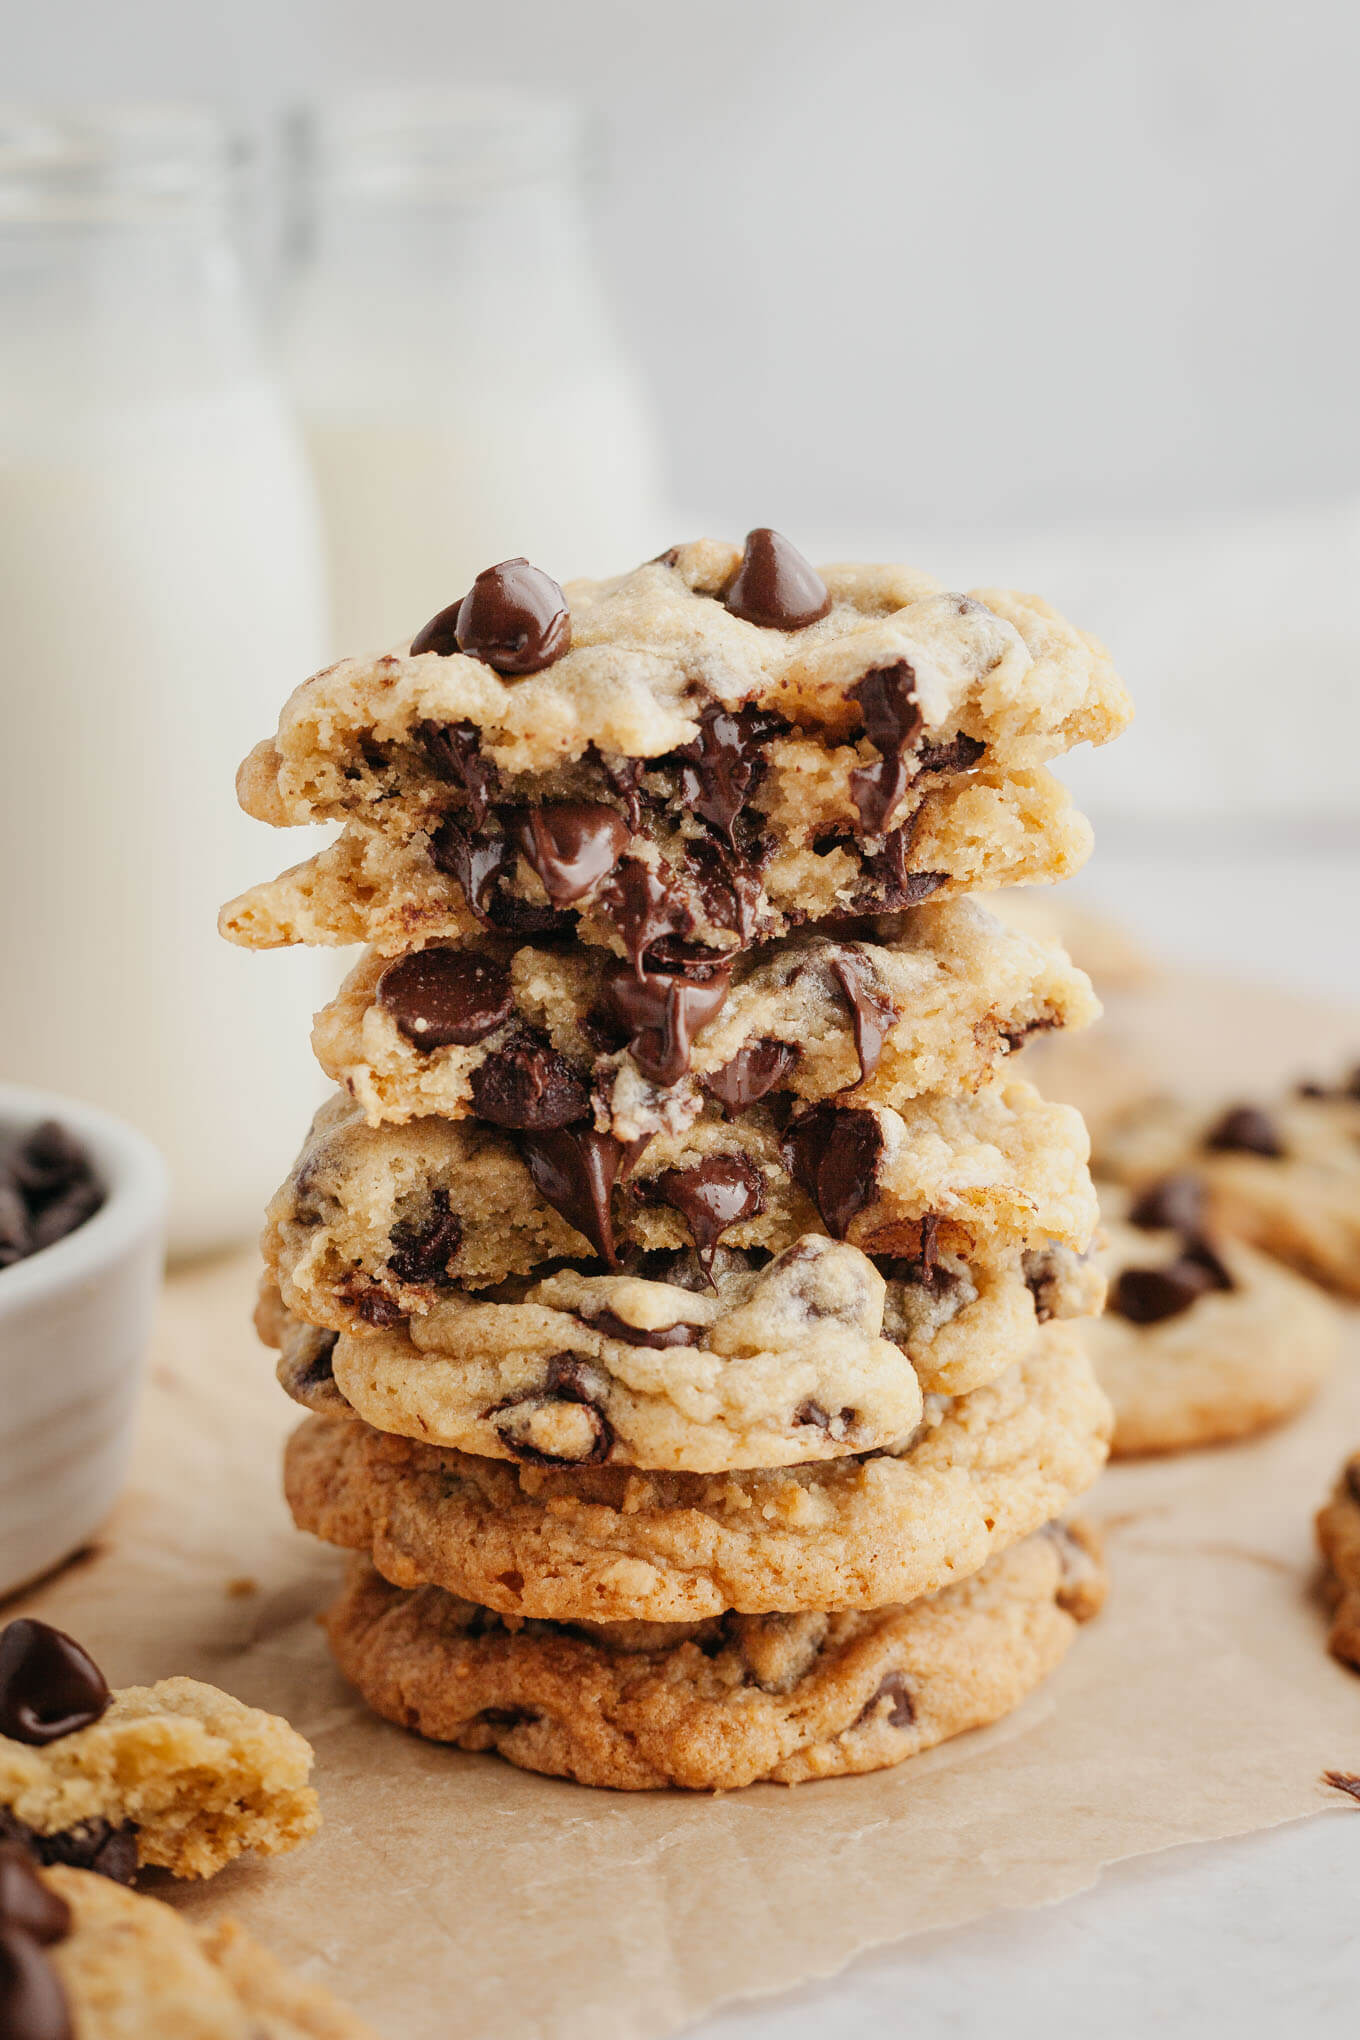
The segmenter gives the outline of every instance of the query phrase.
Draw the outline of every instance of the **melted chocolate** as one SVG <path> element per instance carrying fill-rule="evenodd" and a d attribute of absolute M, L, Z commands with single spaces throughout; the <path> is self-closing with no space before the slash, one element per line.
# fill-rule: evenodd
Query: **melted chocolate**
<path fill-rule="evenodd" d="M 42 1945 L 51 1945 L 65 1938 L 71 1929 L 71 1911 L 66 1901 L 46 1886 L 38 1876 L 34 1862 L 18 1843 L 8 1842 L 0 1847 L 0 1930 L 18 1930 Z"/>
<path fill-rule="evenodd" d="M 735 849 L 734 825 L 766 769 L 765 747 L 770 737 L 790 728 L 783 718 L 754 706 L 733 710 L 714 702 L 700 715 L 700 737 L 679 750 L 681 799 L 686 807 L 697 812 Z"/>
<path fill-rule="evenodd" d="M 423 1052 L 452 1045 L 475 1046 L 501 1027 L 514 1011 L 510 974 L 504 963 L 493 957 L 445 948 L 432 948 L 413 952 L 387 967 L 377 983 L 377 1004 L 392 1017 L 401 1034 Z"/>
<path fill-rule="evenodd" d="M 548 667 L 568 651 L 571 640 L 570 614 L 560 585 L 521 556 L 508 560 L 481 572 L 462 601 L 440 612 L 411 642 L 412 656 L 430 651 L 446 657 L 456 650 L 480 660 L 505 676 L 522 676 Z"/>
<path fill-rule="evenodd" d="M 508 896 L 501 891 L 502 882 L 513 868 L 515 848 L 507 837 L 472 834 L 453 818 L 447 817 L 431 839 L 430 856 L 437 869 L 458 881 L 470 911 L 484 927 L 528 935 L 555 932 L 568 925 L 556 909 Z"/>
<path fill-rule="evenodd" d="M 603 1309 L 582 1320 L 603 1336 L 613 1338 L 634 1346 L 660 1349 L 703 1346 L 708 1329 L 703 1325 L 680 1321 L 668 1326 L 644 1329 L 630 1324 L 611 1310 Z"/>
<path fill-rule="evenodd" d="M 495 766 L 480 755 L 480 731 L 469 721 L 444 725 L 426 721 L 416 727 L 414 734 L 434 770 L 442 780 L 462 787 L 467 797 L 474 827 L 482 828 L 499 783 Z"/>
<path fill-rule="evenodd" d="M 38 1941 L 21 1929 L 0 1926 L 0 2033 L 8 2040 L 74 2040 L 74 2028 L 61 1981 Z"/>
<path fill-rule="evenodd" d="M 779 533 L 765 526 L 749 531 L 738 570 L 722 595 L 729 612 L 759 626 L 789 631 L 803 629 L 827 614 L 831 605 L 826 585 L 803 555 Z"/>
<path fill-rule="evenodd" d="M 832 954 L 828 970 L 850 1007 L 861 1082 L 867 1081 L 877 1067 L 885 1040 L 896 1022 L 896 1011 L 890 1000 L 875 984 L 872 967 L 862 953 L 850 948 Z"/>
<path fill-rule="evenodd" d="M 694 881 L 707 918 L 717 926 L 733 929 L 745 948 L 757 934 L 762 916 L 762 894 L 761 873 L 774 848 L 770 842 L 758 839 L 741 852 L 733 851 L 722 839 L 692 841 L 686 848 L 685 866 Z"/>
<path fill-rule="evenodd" d="M 586 1086 L 568 1061 L 540 1033 L 524 1028 L 503 1049 L 490 1053 L 470 1077 L 472 1102 L 478 1118 L 515 1131 L 539 1131 L 561 1128 L 585 1117 L 591 1108 Z"/>
<path fill-rule="evenodd" d="M 28 1745 L 45 1746 L 100 1720 L 110 1703 L 111 1693 L 97 1666 L 81 1646 L 63 1632 L 37 1620 L 20 1617 L 0 1632 L 0 1734 Z"/>
<path fill-rule="evenodd" d="M 613 869 L 631 834 L 626 822 L 611 806 L 594 803 L 556 803 L 535 808 L 506 810 L 504 817 L 505 830 L 541 880 L 554 908 L 569 906 L 584 895 Z"/>
<path fill-rule="evenodd" d="M 915 697 L 915 672 L 904 659 L 888 667 L 870 671 L 851 693 L 862 707 L 865 735 L 882 754 L 875 764 L 853 770 L 850 776 L 851 795 L 859 812 L 862 832 L 873 837 L 883 833 L 890 813 L 905 790 L 910 776 L 906 763 L 907 748 L 920 730 L 923 718 Z"/>
<path fill-rule="evenodd" d="M 923 810 L 918 809 L 907 824 L 887 835 L 881 852 L 863 858 L 861 868 L 865 884 L 858 910 L 884 913 L 900 911 L 915 905 L 935 892 L 949 881 L 949 873 L 941 871 L 910 871 L 907 862 Z"/>
<path fill-rule="evenodd" d="M 1228 1109 L 1204 1136 L 1204 1147 L 1209 1151 L 1246 1152 L 1269 1158 L 1282 1158 L 1286 1150 L 1276 1124 L 1265 1111 L 1253 1106 L 1244 1105 Z"/>
<path fill-rule="evenodd" d="M 743 1155 L 713 1155 L 694 1167 L 664 1171 L 649 1187 L 654 1195 L 680 1213 L 689 1226 L 698 1258 L 706 1273 L 711 1271 L 714 1252 L 726 1230 L 759 1214 L 764 1206 L 763 1180 L 758 1169 Z"/>
<path fill-rule="evenodd" d="M 624 856 L 597 898 L 596 907 L 610 919 L 623 941 L 637 977 L 643 977 L 648 951 L 669 936 L 687 937 L 693 930 L 693 914 L 664 862 L 658 872 L 636 857 Z"/>
<path fill-rule="evenodd" d="M 598 1463 L 608 1458 L 614 1442 L 613 1431 L 599 1405 L 602 1391 L 587 1362 L 572 1353 L 560 1353 L 549 1361 L 543 1389 L 507 1399 L 495 1408 L 509 1419 L 496 1426 L 499 1437 L 517 1460 L 546 1465 L 578 1465 Z M 544 1452 L 517 1435 L 512 1413 L 517 1410 L 531 1412 L 554 1403 L 569 1402 L 589 1412 L 591 1441 L 586 1451 L 570 1457 Z"/>
<path fill-rule="evenodd" d="M 689 1070 L 693 1037 L 716 1016 L 726 998 L 731 962 L 719 960 L 692 960 L 678 974 L 645 969 L 640 976 L 619 965 L 604 981 L 603 992 L 608 1015 L 629 1032 L 629 1048 L 640 1071 L 655 1083 L 670 1087 Z"/>
<path fill-rule="evenodd" d="M 800 1050 L 795 1045 L 773 1039 L 764 1039 L 742 1048 L 726 1065 L 702 1079 L 703 1088 L 718 1102 L 729 1119 L 757 1102 L 789 1076 L 800 1061 Z"/>
<path fill-rule="evenodd" d="M 636 834 L 642 827 L 642 782 L 649 763 L 643 759 L 619 755 L 611 759 L 592 743 L 589 747 L 589 754 L 599 767 L 610 787 L 625 804 L 625 815 L 630 831 Z"/>
<path fill-rule="evenodd" d="M 452 656 L 458 651 L 457 630 L 458 617 L 464 598 L 459 598 L 433 616 L 411 640 L 410 656 L 419 656 L 429 653 L 442 657 Z"/>
<path fill-rule="evenodd" d="M 409 1285 L 445 1284 L 449 1281 L 447 1264 L 457 1252 L 462 1238 L 462 1223 L 451 1211 L 448 1191 L 437 1187 L 431 1194 L 431 1213 L 422 1223 L 399 1226 L 392 1233 L 393 1249 L 385 1266 L 397 1281 Z"/>
<path fill-rule="evenodd" d="M 877 1164 L 883 1148 L 883 1137 L 876 1115 L 867 1111 L 822 1103 L 799 1115 L 788 1127 L 783 1144 L 789 1171 L 814 1203 L 832 1237 L 843 1241 L 855 1218 L 875 1196 Z"/>
<path fill-rule="evenodd" d="M 569 1224 L 586 1237 L 599 1257 L 611 1268 L 619 1266 L 612 1221 L 612 1194 L 615 1183 L 626 1177 L 645 1141 L 626 1146 L 613 1137 L 585 1124 L 541 1132 L 524 1132 L 518 1142 L 536 1190 Z"/>

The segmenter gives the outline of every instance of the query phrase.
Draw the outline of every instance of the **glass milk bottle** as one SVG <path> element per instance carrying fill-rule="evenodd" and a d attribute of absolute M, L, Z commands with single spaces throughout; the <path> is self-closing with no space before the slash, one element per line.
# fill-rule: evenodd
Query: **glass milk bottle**
<path fill-rule="evenodd" d="M 310 477 L 279 391 L 264 375 L 228 230 L 232 152 L 215 120 L 190 112 L 107 112 L 74 120 L 0 119 L 0 681 L 8 771 L 0 816 L 0 942 L 6 981 L 0 1008 L 0 1075 L 91 1099 L 141 1125 L 162 1146 L 173 1171 L 172 1245 L 183 1253 L 250 1236 L 304 1129 L 320 1083 L 307 1049 L 310 1017 L 335 970 L 315 955 L 255 959 L 218 939 L 214 917 L 224 898 L 306 853 L 238 813 L 233 770 L 252 742 L 272 728 L 286 693 L 322 661 L 325 592 Z"/>
<path fill-rule="evenodd" d="M 582 127 L 578 111 L 551 98 L 441 90 L 355 94 L 317 108 L 298 125 L 300 248 L 285 335 L 286 358 L 320 489 L 331 564 L 333 653 L 375 650 L 407 638 L 491 562 L 524 553 L 558 579 L 622 571 L 669 542 L 658 500 L 656 449 L 648 408 L 609 321 L 589 250 L 580 168 Z"/>

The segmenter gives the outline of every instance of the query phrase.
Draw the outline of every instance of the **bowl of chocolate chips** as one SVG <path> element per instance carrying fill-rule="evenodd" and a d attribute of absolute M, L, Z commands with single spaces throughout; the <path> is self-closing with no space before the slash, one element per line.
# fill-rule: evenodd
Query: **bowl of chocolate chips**
<path fill-rule="evenodd" d="M 12 1591 L 65 1560 L 90 1539 L 111 1510 L 125 1477 L 141 1374 L 161 1267 L 167 1183 L 162 1159 L 146 1137 L 94 1107 L 39 1091 L 0 1084 L 0 1594 Z"/>

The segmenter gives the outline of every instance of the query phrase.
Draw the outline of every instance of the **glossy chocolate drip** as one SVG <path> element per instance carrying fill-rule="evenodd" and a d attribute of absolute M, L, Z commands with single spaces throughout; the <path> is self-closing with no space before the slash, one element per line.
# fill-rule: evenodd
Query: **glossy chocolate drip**
<path fill-rule="evenodd" d="M 877 1067 L 885 1040 L 895 1024 L 897 1015 L 893 1004 L 875 983 L 872 966 L 860 951 L 842 948 L 829 958 L 828 969 L 850 1008 L 861 1082 L 867 1081 Z"/>
<path fill-rule="evenodd" d="M 587 1116 L 591 1105 L 585 1084 L 569 1062 L 543 1036 L 532 1030 L 522 1029 L 503 1049 L 490 1053 L 470 1078 L 472 1102 L 478 1118 L 511 1130 L 540 1131 L 564 1127 Z"/>
<path fill-rule="evenodd" d="M 738 570 L 722 595 L 726 607 L 735 615 L 757 625 L 788 631 L 804 628 L 829 613 L 830 599 L 825 583 L 799 551 L 779 533 L 765 526 L 749 531 Z"/>
<path fill-rule="evenodd" d="M 0 1632 L 0 1735 L 32 1746 L 45 1746 L 98 1721 L 110 1704 L 111 1694 L 102 1674 L 83 1648 L 63 1632 L 37 1620 L 20 1617 Z"/>
<path fill-rule="evenodd" d="M 698 813 L 735 849 L 734 824 L 766 769 L 765 747 L 771 736 L 787 731 L 789 726 L 782 717 L 753 706 L 735 710 L 713 702 L 700 717 L 700 737 L 679 750 L 681 799 L 686 807 Z"/>
<path fill-rule="evenodd" d="M 607 805 L 595 803 L 556 803 L 535 808 L 506 810 L 503 819 L 506 831 L 542 882 L 554 907 L 565 907 L 578 900 L 613 869 L 631 834 L 619 812 Z"/>
<path fill-rule="evenodd" d="M 399 1226 L 392 1233 L 392 1251 L 385 1266 L 397 1281 L 409 1285 L 448 1284 L 448 1263 L 458 1251 L 462 1236 L 461 1221 L 451 1210 L 449 1192 L 441 1187 L 431 1192 L 429 1216 L 419 1223 Z"/>
<path fill-rule="evenodd" d="M 387 967 L 377 983 L 376 1003 L 391 1016 L 403 1037 L 425 1052 L 447 1046 L 473 1047 L 486 1039 L 508 1020 L 514 1009 L 509 969 L 497 958 L 442 947 L 413 952 Z"/>
<path fill-rule="evenodd" d="M 610 920 L 623 941 L 636 975 L 642 978 L 648 951 L 669 936 L 687 937 L 693 930 L 693 914 L 664 862 L 656 872 L 639 858 L 624 856 L 597 898 L 596 907 Z"/>
<path fill-rule="evenodd" d="M 694 882 L 706 916 L 715 926 L 729 928 L 738 935 L 742 947 L 746 947 L 759 931 L 763 908 L 761 874 L 773 851 L 773 844 L 760 838 L 740 851 L 734 851 L 723 840 L 716 839 L 691 841 L 686 850 L 685 865 Z"/>
<path fill-rule="evenodd" d="M 417 725 L 414 733 L 434 770 L 442 780 L 462 787 L 467 797 L 473 826 L 479 828 L 483 825 L 498 786 L 498 775 L 493 764 L 480 755 L 480 730 L 468 721 L 443 725 L 427 721 Z"/>
<path fill-rule="evenodd" d="M 878 1163 L 883 1147 L 883 1135 L 876 1116 L 866 1110 L 821 1104 L 802 1114 L 789 1125 L 784 1138 L 784 1152 L 791 1174 L 812 1200 L 833 1239 L 845 1239 L 852 1221 L 875 1197 Z"/>
<path fill-rule="evenodd" d="M 797 1066 L 801 1052 L 796 1045 L 772 1039 L 764 1039 L 742 1048 L 726 1065 L 702 1078 L 703 1088 L 719 1103 L 728 1119 L 745 1110 L 783 1082 Z"/>
<path fill-rule="evenodd" d="M 882 753 L 877 763 L 850 772 L 851 795 L 859 812 L 862 832 L 872 836 L 882 835 L 889 815 L 907 787 L 909 776 L 906 760 L 908 747 L 922 727 L 922 713 L 915 699 L 915 672 L 909 663 L 904 660 L 869 673 L 851 692 L 863 710 L 865 736 Z"/>
<path fill-rule="evenodd" d="M 625 1178 L 645 1142 L 626 1144 L 583 1123 L 545 1132 L 524 1132 L 519 1137 L 519 1145 L 538 1193 L 573 1227 L 589 1241 L 599 1258 L 612 1268 L 618 1265 L 612 1218 L 612 1193 L 616 1182 Z"/>
<path fill-rule="evenodd" d="M 545 668 L 567 653 L 571 640 L 570 614 L 561 587 L 520 555 L 482 571 L 460 603 L 440 612 L 412 641 L 413 656 L 430 650 L 446 657 L 456 650 L 484 662 L 506 677 L 522 676 Z"/>
<path fill-rule="evenodd" d="M 708 1330 L 704 1325 L 681 1321 L 663 1327 L 645 1328 L 632 1325 L 609 1309 L 600 1309 L 582 1321 L 603 1336 L 619 1340 L 634 1346 L 660 1349 L 703 1346 Z"/>
<path fill-rule="evenodd" d="M 654 1195 L 680 1213 L 689 1226 L 700 1264 L 709 1273 L 715 1251 L 727 1229 L 758 1215 L 765 1205 L 761 1172 L 742 1154 L 711 1156 L 694 1167 L 665 1171 L 647 1186 Z"/>
<path fill-rule="evenodd" d="M 430 856 L 437 869 L 458 881 L 470 911 L 484 927 L 528 935 L 555 932 L 568 925 L 556 909 L 503 895 L 500 885 L 513 867 L 515 847 L 506 837 L 480 835 L 470 832 L 452 817 L 447 817 L 431 839 Z"/>
<path fill-rule="evenodd" d="M 648 766 L 648 760 L 622 755 L 610 758 L 591 743 L 588 754 L 598 766 L 610 787 L 625 804 L 625 815 L 630 831 L 638 833 L 642 825 L 642 781 Z"/>
<path fill-rule="evenodd" d="M 607 1013 L 629 1032 L 629 1050 L 642 1074 L 661 1086 L 672 1085 L 689 1070 L 694 1036 L 720 1011 L 727 993 L 731 964 L 725 960 L 687 960 L 676 973 L 645 969 L 639 977 L 622 964 L 611 972 L 602 986 Z"/>

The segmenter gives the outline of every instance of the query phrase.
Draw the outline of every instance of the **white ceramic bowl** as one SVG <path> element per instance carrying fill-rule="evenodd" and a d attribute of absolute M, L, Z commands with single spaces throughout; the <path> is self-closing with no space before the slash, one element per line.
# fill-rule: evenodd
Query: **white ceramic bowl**
<path fill-rule="evenodd" d="M 85 1146 L 105 1190 L 105 1202 L 95 1215 L 69 1236 L 0 1272 L 0 1594 L 25 1584 L 81 1548 L 107 1516 L 125 1480 L 142 1370 L 162 1264 L 167 1178 L 160 1154 L 142 1134 L 96 1108 L 47 1092 L 0 1084 L 0 1139 L 54 1118 Z"/>

